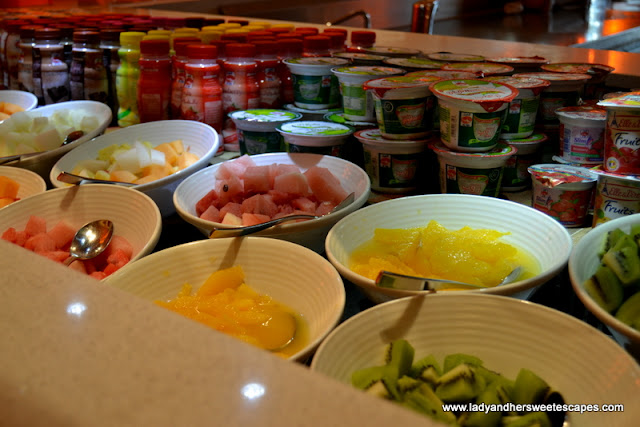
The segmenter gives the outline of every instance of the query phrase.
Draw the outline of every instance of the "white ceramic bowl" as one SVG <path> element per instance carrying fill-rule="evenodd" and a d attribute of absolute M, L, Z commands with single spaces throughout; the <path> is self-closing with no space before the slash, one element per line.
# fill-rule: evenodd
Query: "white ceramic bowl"
<path fill-rule="evenodd" d="M 6 102 L 20 106 L 24 111 L 28 111 L 32 110 L 38 106 L 38 100 L 36 96 L 30 92 L 17 90 L 0 90 L 0 102 Z M 4 120 L 0 120 L 0 124 L 1 122 Z"/>
<path fill-rule="evenodd" d="M 219 269 L 240 265 L 245 273 L 246 284 L 259 293 L 271 296 L 274 300 L 287 306 L 300 314 L 302 319 L 308 325 L 308 338 L 300 343 L 301 347 L 289 358 L 301 361 L 310 355 L 340 319 L 345 305 L 345 293 L 342 280 L 339 275 L 327 260 L 309 249 L 282 240 L 249 236 L 242 238 L 210 239 L 192 242 L 161 250 L 121 269 L 107 278 L 105 282 L 149 301 L 173 299 L 186 281 L 197 290 L 210 274 Z"/>
<path fill-rule="evenodd" d="M 79 228 L 88 222 L 99 219 L 110 219 L 114 224 L 114 234 L 122 236 L 127 239 L 133 248 L 132 262 L 150 253 L 156 245 L 159 239 L 162 225 L 160 213 L 155 203 L 147 196 L 130 188 L 105 184 L 78 186 L 49 190 L 15 202 L 2 209 L 0 217 L 0 234 L 10 227 L 22 230 L 32 214 L 46 219 L 48 229 L 62 220 L 67 221 L 70 226 Z"/>
<path fill-rule="evenodd" d="M 44 192 L 47 188 L 46 183 L 41 176 L 29 170 L 16 167 L 6 166 L 0 166 L 0 176 L 4 176 L 17 182 L 19 186 L 17 197 L 21 200 L 33 195 Z"/>
<path fill-rule="evenodd" d="M 137 141 L 146 141 L 155 146 L 178 139 L 182 140 L 185 148 L 198 156 L 199 160 L 185 169 L 168 176 L 146 184 L 136 185 L 131 187 L 150 196 L 158 205 L 163 216 L 169 215 L 175 212 L 172 199 L 174 191 L 185 178 L 208 165 L 210 160 L 215 154 L 219 145 L 218 133 L 211 127 L 203 123 L 189 120 L 165 120 L 138 124 L 109 132 L 71 151 L 61 158 L 52 168 L 49 177 L 52 184 L 57 187 L 69 186 L 57 180 L 59 173 L 63 171 L 71 172 L 79 161 L 97 158 L 99 150 L 115 144 L 133 143 Z"/>
<path fill-rule="evenodd" d="M 614 316 L 603 309 L 589 296 L 583 285 L 586 280 L 594 274 L 600 264 L 598 256 L 598 251 L 606 233 L 618 227 L 628 233 L 632 224 L 640 224 L 640 213 L 617 218 L 598 225 L 583 236 L 576 245 L 570 256 L 568 267 L 571 283 L 576 294 L 589 311 L 605 324 L 615 339 L 640 361 L 640 332 L 626 324 L 618 320 Z"/>
<path fill-rule="evenodd" d="M 323 252 L 325 238 L 330 229 L 337 221 L 364 205 L 368 198 L 370 190 L 370 181 L 365 171 L 355 164 L 337 157 L 307 153 L 265 153 L 251 157 L 257 165 L 282 164 L 292 164 L 298 166 L 303 172 L 314 165 L 327 168 L 340 180 L 343 187 L 346 191 L 355 193 L 355 199 L 352 204 L 341 210 L 318 219 L 293 223 L 287 223 L 259 232 L 254 235 L 278 238 L 294 242 L 318 252 Z M 217 163 L 189 177 L 177 188 L 174 197 L 174 204 L 179 215 L 186 221 L 192 224 L 202 231 L 206 236 L 215 228 L 230 228 L 231 226 L 201 219 L 196 215 L 195 204 L 215 186 L 215 174 L 221 163 Z"/>
<path fill-rule="evenodd" d="M 501 296 L 478 294 L 437 294 L 400 299 L 376 306 L 349 319 L 337 327 L 319 347 L 311 363 L 312 370 L 349 384 L 351 373 L 360 368 L 384 364 L 384 356 L 388 343 L 396 339 L 405 338 L 415 349 L 415 360 L 432 353 L 441 364 L 446 355 L 454 353 L 467 353 L 483 359 L 484 366 L 512 379 L 522 367 L 532 370 L 562 394 L 567 404 L 624 404 L 624 412 L 570 412 L 571 425 L 586 427 L 610 425 L 631 427 L 637 425 L 638 413 L 637 404 L 640 393 L 640 367 L 623 349 L 601 332 L 574 317 L 541 305 Z"/>
<path fill-rule="evenodd" d="M 112 116 L 111 109 L 105 104 L 101 102 L 85 100 L 87 101 L 70 101 L 53 104 L 37 108 L 28 112 L 28 115 L 49 117 L 56 112 L 63 111 L 71 109 L 84 111 L 87 116 L 94 116 L 98 121 L 98 126 L 72 142 L 54 149 L 33 156 L 27 157 L 23 160 L 12 162 L 11 165 L 28 169 L 34 171 L 44 178 L 48 179 L 51 168 L 64 154 L 103 133 L 110 123 Z"/>
<path fill-rule="evenodd" d="M 425 227 L 430 220 L 435 220 L 445 227 L 451 229 L 458 229 L 465 226 L 509 232 L 501 240 L 528 251 L 540 263 L 541 273 L 534 277 L 502 286 L 462 292 L 480 292 L 526 298 L 536 286 L 543 284 L 561 271 L 567 263 L 572 247 L 572 240 L 566 229 L 555 220 L 539 211 L 518 203 L 497 198 L 462 194 L 435 194 L 405 197 L 377 203 L 356 211 L 339 221 L 329 232 L 326 241 L 326 253 L 328 258 L 344 278 L 357 285 L 373 301 L 378 303 L 396 298 L 414 295 L 423 291 L 411 291 L 377 287 L 373 280 L 355 273 L 348 267 L 351 252 L 372 238 L 376 228 L 398 228 Z"/>

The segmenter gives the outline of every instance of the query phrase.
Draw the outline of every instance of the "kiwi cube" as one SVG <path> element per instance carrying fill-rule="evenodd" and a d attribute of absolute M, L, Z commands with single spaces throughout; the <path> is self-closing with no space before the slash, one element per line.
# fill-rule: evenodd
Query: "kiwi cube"
<path fill-rule="evenodd" d="M 352 373 L 351 379 L 352 385 L 359 389 L 363 390 L 367 389 L 377 382 L 381 380 L 385 370 L 385 366 L 374 366 L 357 370 Z"/>
<path fill-rule="evenodd" d="M 463 363 L 473 366 L 482 366 L 483 364 L 482 360 L 478 357 L 462 353 L 456 353 L 445 356 L 444 363 L 444 369 L 443 367 L 445 373 L 449 371 L 459 365 Z"/>
<path fill-rule="evenodd" d="M 390 343 L 388 347 L 386 361 L 387 366 L 395 367 L 398 373 L 398 377 L 408 374 L 412 366 L 415 350 L 407 340 L 403 339 L 399 339 Z"/>
<path fill-rule="evenodd" d="M 619 307 L 615 314 L 615 317 L 622 322 L 628 325 L 636 328 L 640 328 L 640 290 L 632 295 L 625 301 Z"/>
<path fill-rule="evenodd" d="M 618 277 L 623 286 L 627 286 L 636 283 L 640 283 L 640 257 L 638 253 L 638 246 L 630 235 L 625 234 L 617 242 L 614 247 L 608 250 L 602 258 L 603 263 L 609 267 Z"/>
<path fill-rule="evenodd" d="M 514 403 L 519 404 L 530 404 L 541 403 L 548 392 L 550 388 L 546 381 L 530 370 L 526 368 L 521 368 L 515 380 L 513 395 Z"/>
<path fill-rule="evenodd" d="M 611 268 L 605 265 L 600 265 L 594 274 L 590 278 L 585 281 L 584 286 L 585 290 L 594 301 L 601 307 L 608 312 L 612 312 L 619 307 L 623 300 L 624 292 L 622 285 L 618 277 Z"/>
<path fill-rule="evenodd" d="M 435 390 L 436 395 L 442 400 L 446 402 L 460 402 L 475 399 L 485 387 L 486 383 L 483 377 L 476 374 L 475 367 L 464 363 L 462 363 L 444 374 L 439 378 L 437 386 Z"/>

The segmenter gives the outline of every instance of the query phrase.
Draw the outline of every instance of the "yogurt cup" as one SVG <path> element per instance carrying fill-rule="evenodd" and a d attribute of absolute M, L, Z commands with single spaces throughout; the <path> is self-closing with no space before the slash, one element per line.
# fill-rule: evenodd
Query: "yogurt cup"
<path fill-rule="evenodd" d="M 434 53 L 430 53 L 425 56 L 428 58 L 434 60 L 446 62 L 481 62 L 485 60 L 484 56 L 478 55 L 466 54 L 462 53 L 440 52 L 436 52 Z"/>
<path fill-rule="evenodd" d="M 525 57 L 521 56 L 517 56 L 515 57 L 496 57 L 486 58 L 486 61 L 501 64 L 508 65 L 514 68 L 514 73 L 529 72 L 534 72 L 539 71 L 541 66 L 549 63 L 548 59 L 538 56 Z"/>
<path fill-rule="evenodd" d="M 383 138 L 379 129 L 358 130 L 354 135 L 362 143 L 364 155 L 364 168 L 370 178 L 372 190 L 387 193 L 408 193 L 417 190 L 421 183 L 420 173 L 425 165 L 425 158 L 424 154 L 427 147 L 427 140 L 390 140 Z"/>
<path fill-rule="evenodd" d="M 594 204 L 594 210 L 592 227 L 623 216 L 640 213 L 640 177 L 631 175 L 623 175 L 606 172 L 600 169 L 591 169 L 597 176 L 597 182 L 595 187 Z"/>
<path fill-rule="evenodd" d="M 480 153 L 469 153 L 452 151 L 440 142 L 433 142 L 428 145 L 437 154 L 439 165 L 439 172 L 441 193 L 470 194 L 494 197 L 498 197 L 500 192 L 504 169 L 508 160 L 517 153 L 517 149 L 505 143 L 498 143 L 491 151 Z"/>
<path fill-rule="evenodd" d="M 388 57 L 380 55 L 375 55 L 358 52 L 337 52 L 332 54 L 333 57 L 335 57 L 349 60 L 351 66 L 384 66 L 383 61 Z"/>
<path fill-rule="evenodd" d="M 433 76 L 415 77 L 396 76 L 371 80 L 364 83 L 364 88 L 372 92 L 375 105 L 376 119 L 382 135 L 385 139 L 406 140 L 417 140 L 426 138 L 433 132 L 433 116 L 435 109 L 436 101 L 429 87 L 430 84 L 441 79 Z"/>
<path fill-rule="evenodd" d="M 497 144 L 508 105 L 518 94 L 518 89 L 505 84 L 483 80 L 444 80 L 432 84 L 431 89 L 438 99 L 438 105 L 440 124 L 440 138 L 444 145 L 453 150 L 467 152 L 484 152 L 492 150 Z"/>
<path fill-rule="evenodd" d="M 374 101 L 371 93 L 365 90 L 363 86 L 366 81 L 380 77 L 397 75 L 401 75 L 405 73 L 404 69 L 391 67 L 375 66 L 353 66 L 349 67 L 338 67 L 331 70 L 338 79 L 344 114 L 350 120 L 356 121 L 373 122 L 376 118 L 375 114 Z"/>
<path fill-rule="evenodd" d="M 586 82 L 592 77 L 587 74 L 575 73 L 531 72 L 533 73 L 516 73 L 513 77 L 519 77 L 536 78 L 550 81 L 550 86 L 545 88 L 541 94 L 540 101 L 536 123 L 544 129 L 557 129 L 559 126 L 559 120 L 555 112 L 559 108 L 578 105 L 583 94 Z"/>
<path fill-rule="evenodd" d="M 414 49 L 401 47 L 375 46 L 363 48 L 363 52 L 368 54 L 377 55 L 388 57 L 407 58 L 419 55 L 423 53 L 418 49 Z"/>
<path fill-rule="evenodd" d="M 504 169 L 504 174 L 502 182 L 502 191 L 507 192 L 512 192 L 521 191 L 531 187 L 531 176 L 528 171 L 529 166 L 540 163 L 542 145 L 548 138 L 544 133 L 535 133 L 525 138 L 506 140 L 501 140 L 502 143 L 506 143 L 517 149 L 517 153 L 508 159 Z"/>
<path fill-rule="evenodd" d="M 290 70 L 294 89 L 294 102 L 297 107 L 314 110 L 336 107 L 340 105 L 340 98 L 337 78 L 332 74 L 331 69 L 349 64 L 347 59 L 331 57 L 304 57 L 302 58 L 291 58 L 283 61 Z"/>
<path fill-rule="evenodd" d="M 501 129 L 500 138 L 505 139 L 514 139 L 525 138 L 533 134 L 540 100 L 540 95 L 543 90 L 551 84 L 546 80 L 532 78 L 492 76 L 485 80 L 507 84 L 516 88 L 519 93 L 509 104 L 507 111 L 506 117 Z"/>
<path fill-rule="evenodd" d="M 601 107 L 583 106 L 573 106 L 557 109 L 556 114 L 560 121 L 560 153 L 563 158 L 570 162 L 583 164 L 587 165 L 602 164 L 604 156 L 604 136 L 606 121 L 606 113 L 605 109 Z"/>
<path fill-rule="evenodd" d="M 345 124 L 341 124 L 325 121 L 294 121 L 280 124 L 275 129 L 283 135 L 286 152 L 298 152 L 331 155 L 337 157 L 343 157 L 343 149 L 346 142 L 350 135 L 354 133 L 354 128 Z"/>
<path fill-rule="evenodd" d="M 249 154 L 249 155 L 284 151 L 283 137 L 276 130 L 276 126 L 284 122 L 298 120 L 302 118 L 302 114 L 285 110 L 269 109 L 254 109 L 252 110 L 240 110 L 229 113 L 229 117 L 235 122 L 238 138 L 240 154 Z"/>
<path fill-rule="evenodd" d="M 552 217 L 566 227 L 582 227 L 585 223 L 592 198 L 592 194 L 597 177 L 586 168 L 555 164 L 538 164 L 527 168 L 532 177 L 533 188 L 532 195 L 532 207 Z"/>
<path fill-rule="evenodd" d="M 606 118 L 603 166 L 605 171 L 625 175 L 640 175 L 640 91 L 638 92 L 630 92 L 619 97 L 615 97 L 600 101 L 597 106 L 606 107 Z"/>
<path fill-rule="evenodd" d="M 515 69 L 509 65 L 487 62 L 454 62 L 442 65 L 441 69 L 447 71 L 461 71 L 474 72 L 479 78 L 490 76 L 494 76 L 499 75 L 504 76 L 512 74 Z"/>
<path fill-rule="evenodd" d="M 352 134 L 345 143 L 342 156 L 343 158 L 352 162 L 363 168 L 364 168 L 364 156 L 362 143 Z M 336 123 L 349 125 L 354 128 L 355 132 L 366 129 L 372 129 L 377 127 L 377 123 L 368 122 L 352 121 L 346 118 L 343 112 L 331 112 L 323 115 L 323 120 L 330 121 Z"/>
<path fill-rule="evenodd" d="M 590 63 L 554 63 L 542 65 L 540 68 L 545 71 L 559 73 L 581 73 L 590 75 L 591 79 L 585 84 L 585 97 L 590 99 L 593 98 L 600 98 L 604 93 L 606 89 L 604 84 L 608 75 L 615 70 L 615 68 L 604 64 Z"/>
<path fill-rule="evenodd" d="M 298 107 L 294 104 L 286 104 L 283 108 L 289 111 L 298 113 L 302 114 L 302 120 L 308 120 L 315 121 L 322 120 L 324 115 L 329 113 L 342 112 L 341 108 L 322 109 L 316 110 L 312 110 Z"/>
<path fill-rule="evenodd" d="M 441 68 L 444 63 L 445 62 L 432 60 L 427 58 L 417 57 L 402 58 L 392 57 L 386 57 L 383 61 L 386 65 L 396 67 L 401 67 L 409 72 L 413 71 L 428 70 L 437 70 Z"/>
<path fill-rule="evenodd" d="M 477 78 L 477 74 L 472 72 L 464 71 L 450 71 L 439 69 L 437 70 L 429 70 L 413 71 L 406 74 L 406 76 L 410 77 L 417 76 L 421 77 L 424 76 L 435 76 L 441 78 L 442 80 L 461 79 L 473 79 Z"/>

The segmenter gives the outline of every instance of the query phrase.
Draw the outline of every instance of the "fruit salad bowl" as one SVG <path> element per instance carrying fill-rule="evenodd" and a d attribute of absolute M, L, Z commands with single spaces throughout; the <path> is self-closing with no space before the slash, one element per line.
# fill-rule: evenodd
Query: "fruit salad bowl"
<path fill-rule="evenodd" d="M 531 269 L 530 274 L 524 275 L 509 284 L 472 290 L 442 291 L 447 292 L 478 292 L 526 298 L 535 288 L 557 275 L 566 266 L 572 247 L 572 241 L 566 229 L 556 221 L 543 213 L 521 204 L 497 198 L 472 195 L 446 194 L 433 194 L 399 198 L 370 205 L 352 213 L 340 220 L 329 232 L 326 241 L 326 253 L 328 258 L 344 278 L 358 286 L 373 302 L 377 303 L 426 292 L 377 286 L 375 280 L 355 272 L 351 266 L 353 252 L 373 238 L 376 229 L 402 229 L 426 227 L 432 219 L 451 231 L 467 226 L 473 229 L 487 229 L 506 233 L 501 239 L 505 243 L 528 252 L 537 266 Z M 401 248 L 404 242 L 395 242 L 393 247 Z"/>
<path fill-rule="evenodd" d="M 11 180 L 16 182 L 19 186 L 17 193 L 17 199 L 19 200 L 24 199 L 30 196 L 41 193 L 47 190 L 46 183 L 43 178 L 34 172 L 26 169 L 8 166 L 0 166 L 0 175 L 10 179 Z"/>
<path fill-rule="evenodd" d="M 348 319 L 332 331 L 319 347 L 311 362 L 311 370 L 351 385 L 352 373 L 363 368 L 384 365 L 388 346 L 393 340 L 404 339 L 415 348 L 413 362 L 432 354 L 442 370 L 445 355 L 464 354 L 479 358 L 484 367 L 511 380 L 515 379 L 522 368 L 528 369 L 544 380 L 554 390 L 560 393 L 566 405 L 615 403 L 624 405 L 624 412 L 569 412 L 569 425 L 592 426 L 612 425 L 629 427 L 637 425 L 637 397 L 640 392 L 640 367 L 629 354 L 603 333 L 572 316 L 541 305 L 503 296 L 467 293 L 423 295 L 399 299 L 374 306 Z"/>
<path fill-rule="evenodd" d="M 598 225 L 582 237 L 573 250 L 568 265 L 569 274 L 572 286 L 576 294 L 588 310 L 604 323 L 615 339 L 635 357 L 640 361 L 640 330 L 636 329 L 625 323 L 615 316 L 617 309 L 607 310 L 594 300 L 585 287 L 587 280 L 594 275 L 602 263 L 600 254 L 607 236 L 612 230 L 619 229 L 629 234 L 632 226 L 640 227 L 640 213 L 617 218 Z M 624 286 L 625 301 L 636 291 L 640 290 L 639 283 Z M 640 320 L 640 303 L 635 311 Z"/>
<path fill-rule="evenodd" d="M 30 111 L 37 107 L 38 103 L 38 100 L 36 96 L 30 92 L 17 90 L 0 90 L 0 103 L 7 103 L 0 108 L 0 113 L 4 113 L 10 116 L 13 111 Z M 0 114 L 0 123 L 8 117 Z"/>
<path fill-rule="evenodd" d="M 300 172 L 304 172 L 315 166 L 326 169 L 335 177 L 346 194 L 353 192 L 355 197 L 353 202 L 339 211 L 325 215 L 320 218 L 295 222 L 287 222 L 259 232 L 254 235 L 282 239 L 296 243 L 309 248 L 317 252 L 323 252 L 325 238 L 331 227 L 342 218 L 366 204 L 370 190 L 370 181 L 365 171 L 358 166 L 346 160 L 332 156 L 308 153 L 282 153 L 260 154 L 247 157 L 257 166 L 280 165 L 295 166 Z M 216 187 L 218 172 L 222 169 L 229 168 L 228 163 L 242 159 L 235 159 L 213 165 L 187 178 L 176 190 L 173 201 L 177 212 L 183 219 L 196 227 L 207 236 L 215 229 L 233 228 L 237 225 L 224 223 L 222 219 L 210 220 L 202 217 L 198 214 L 196 206 L 210 191 Z"/>
<path fill-rule="evenodd" d="M 56 179 L 62 171 L 73 173 L 74 169 L 84 162 L 98 159 L 101 150 L 126 144 L 133 148 L 138 144 L 149 143 L 153 148 L 180 140 L 183 153 L 189 153 L 196 156 L 186 161 L 187 166 L 177 171 L 146 182 L 133 185 L 133 188 L 150 196 L 158 205 L 163 216 L 175 213 L 172 197 L 175 190 L 184 179 L 208 165 L 210 160 L 217 151 L 220 143 L 217 132 L 211 127 L 203 123 L 189 120 L 166 120 L 139 124 L 108 132 L 101 136 L 80 146 L 64 155 L 52 168 L 49 175 L 50 182 L 56 187 L 65 187 L 71 185 Z M 123 164 L 122 168 L 133 173 L 133 168 L 140 169 L 140 164 L 133 165 Z M 165 162 L 169 162 L 169 153 L 163 157 Z"/>
<path fill-rule="evenodd" d="M 257 293 L 268 297 L 292 310 L 297 317 L 298 325 L 294 339 L 289 345 L 281 349 L 280 356 L 297 361 L 305 360 L 340 320 L 345 304 L 345 290 L 341 278 L 329 262 L 317 253 L 293 243 L 277 239 L 250 236 L 242 239 L 212 239 L 200 240 L 164 249 L 124 267 L 106 279 L 106 283 L 150 302 L 158 300 L 165 301 L 175 298 L 185 283 L 189 283 L 196 293 L 211 274 L 222 269 L 240 267 L 244 273 L 244 283 Z M 208 344 L 214 358 L 217 347 L 215 341 Z M 213 338 L 222 333 L 211 329 Z M 190 320 L 195 328 L 202 326 Z"/>

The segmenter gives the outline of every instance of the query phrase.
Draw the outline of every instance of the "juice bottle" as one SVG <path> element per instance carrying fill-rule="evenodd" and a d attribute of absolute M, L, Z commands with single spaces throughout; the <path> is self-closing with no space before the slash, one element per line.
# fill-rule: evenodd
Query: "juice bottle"
<path fill-rule="evenodd" d="M 124 32 L 120 34 L 120 42 L 121 46 L 118 50 L 118 55 L 120 59 L 119 67 L 116 72 L 116 92 L 118 100 L 118 111 L 117 116 L 118 126 L 124 127 L 140 123 L 137 102 L 137 84 L 140 72 L 139 64 L 140 52 L 140 42 L 145 35 L 145 32 Z"/>
<path fill-rule="evenodd" d="M 5 65 L 4 70 L 4 86 L 11 90 L 19 90 L 18 72 L 19 68 L 19 63 L 21 52 L 19 45 L 20 39 L 20 27 L 30 24 L 30 21 L 21 19 L 7 21 L 6 28 L 7 35 L 4 40 Z"/>
<path fill-rule="evenodd" d="M 303 43 L 301 39 L 282 39 L 279 43 L 280 50 L 279 55 L 278 73 L 281 81 L 281 97 L 283 104 L 292 104 L 294 101 L 294 87 L 289 67 L 283 62 L 286 59 L 302 57 Z"/>
<path fill-rule="evenodd" d="M 181 108 L 181 119 L 194 120 L 208 124 L 218 132 L 222 132 L 223 117 L 222 112 L 222 89 L 218 81 L 218 76 L 220 68 L 216 61 L 217 53 L 217 46 L 202 44 L 190 44 L 186 47 L 188 60 L 184 67 L 185 80 L 183 86 Z"/>
<path fill-rule="evenodd" d="M 140 66 L 140 75 L 137 86 L 137 97 L 138 109 L 141 123 L 162 120 L 169 120 L 170 114 L 171 84 L 172 86 L 171 73 L 170 43 L 168 39 L 149 39 L 140 41 L 140 50 L 141 54 L 139 62 Z"/>
<path fill-rule="evenodd" d="M 277 109 L 282 108 L 281 89 L 282 83 L 278 74 L 277 69 L 279 61 L 277 55 L 277 45 L 275 41 L 257 41 L 253 43 L 256 48 L 256 53 L 255 60 L 258 66 L 257 79 L 258 79 L 260 94 L 260 108 Z"/>
<path fill-rule="evenodd" d="M 327 57 L 331 56 L 330 48 L 331 46 L 331 39 L 326 36 L 306 36 L 303 40 L 303 57 Z"/>
<path fill-rule="evenodd" d="M 187 50 L 187 46 L 191 44 L 199 44 L 201 40 L 196 37 L 188 36 L 173 38 L 173 47 L 175 54 L 172 58 L 172 78 L 171 101 L 170 110 L 172 118 L 181 118 L 181 106 L 182 92 L 185 80 L 185 65 L 188 61 Z"/>

